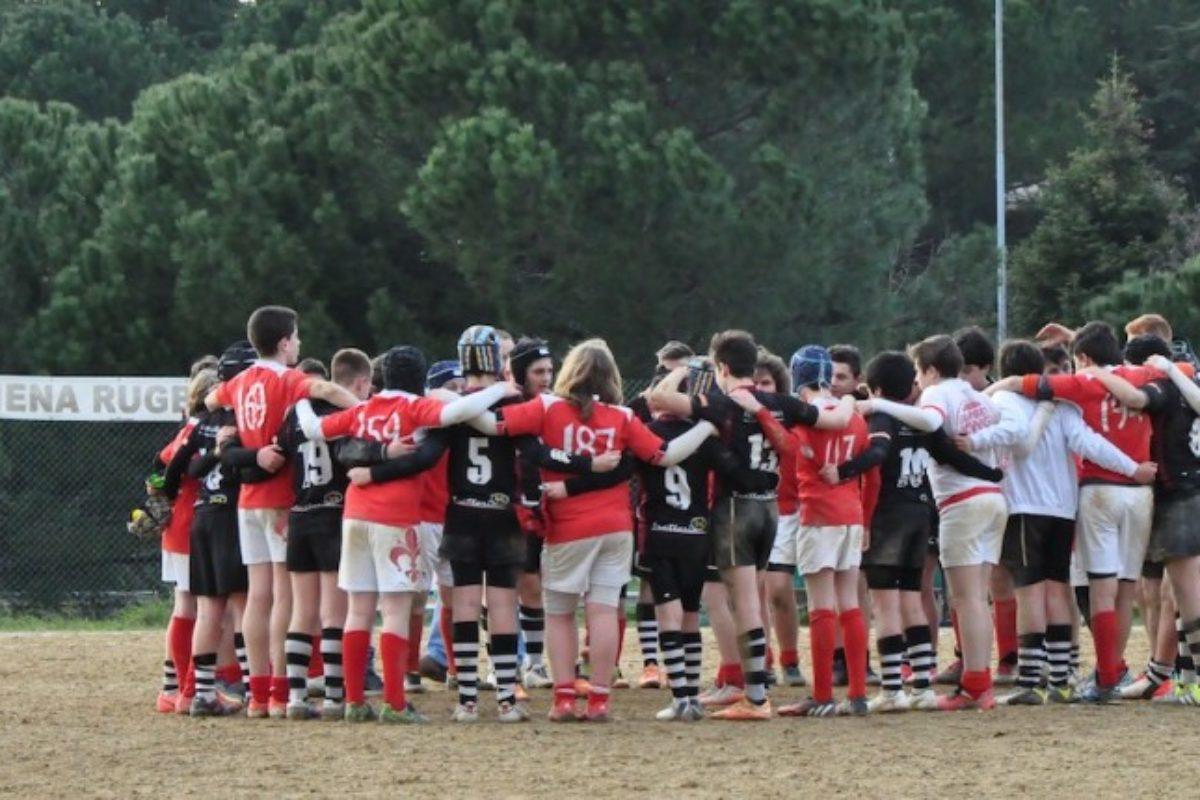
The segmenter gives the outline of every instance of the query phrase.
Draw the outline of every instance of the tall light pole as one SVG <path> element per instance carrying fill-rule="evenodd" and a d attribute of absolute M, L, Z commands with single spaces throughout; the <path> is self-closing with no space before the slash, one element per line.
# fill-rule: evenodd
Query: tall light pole
<path fill-rule="evenodd" d="M 1000 342 L 1008 336 L 1007 311 L 1006 215 L 1004 119 L 1003 38 L 1003 0 L 995 0 L 994 24 L 995 84 L 995 172 L 997 267 L 997 337 Z"/>

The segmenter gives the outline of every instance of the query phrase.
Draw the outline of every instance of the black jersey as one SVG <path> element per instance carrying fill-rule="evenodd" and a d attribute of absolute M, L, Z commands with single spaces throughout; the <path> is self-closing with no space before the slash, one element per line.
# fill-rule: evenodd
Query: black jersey
<path fill-rule="evenodd" d="M 869 418 L 870 445 L 860 455 L 839 465 L 839 477 L 844 480 L 855 477 L 877 466 L 880 470 L 880 489 L 875 513 L 902 505 L 936 506 L 926 470 L 932 461 L 949 465 L 966 475 L 995 482 L 1002 478 L 1002 472 L 987 465 L 956 447 L 942 428 L 932 432 L 917 431 L 885 413 L 874 413 Z"/>
<path fill-rule="evenodd" d="M 753 493 L 765 499 L 774 499 L 778 478 L 779 458 L 757 418 L 743 410 L 737 403 L 722 393 L 714 393 L 693 399 L 693 417 L 710 421 L 717 427 L 723 444 L 733 455 L 739 465 L 748 469 L 776 475 L 776 481 L 768 490 Z M 752 390 L 755 397 L 783 427 L 790 428 L 799 425 L 814 427 L 819 416 L 819 409 L 793 396 Z M 718 484 L 717 495 L 723 496 L 740 491 L 721 480 Z"/>
<path fill-rule="evenodd" d="M 638 472 L 641 489 L 639 515 L 646 535 L 644 552 L 665 555 L 680 555 L 680 548 L 706 548 L 711 503 L 710 477 L 715 475 L 733 491 L 752 493 L 773 490 L 777 481 L 776 476 L 760 469 L 750 469 L 739 464 L 737 458 L 715 438 L 708 438 L 694 453 L 680 463 L 670 467 L 655 466 L 638 462 Z M 667 443 L 693 428 L 694 422 L 672 418 L 661 418 L 651 422 L 648 427 Z"/>
<path fill-rule="evenodd" d="M 305 435 L 300 422 L 301 415 L 314 414 L 319 417 L 342 410 L 326 401 L 302 399 L 292 408 L 280 429 L 278 443 L 292 466 L 295 498 L 292 511 L 301 512 L 319 509 L 342 509 L 348 484 L 347 469 L 335 455 L 335 443 L 311 440 Z"/>
<path fill-rule="evenodd" d="M 528 502 L 534 494 L 540 499 L 540 469 L 545 468 L 570 473 L 587 473 L 591 468 L 591 456 L 578 456 L 548 447 L 535 436 L 487 436 L 465 423 L 446 428 L 443 433 L 448 445 L 448 484 L 451 503 L 475 508 L 506 509 L 519 502 Z M 492 406 L 492 410 L 524 401 L 520 398 L 505 398 Z"/>
<path fill-rule="evenodd" d="M 503 510 L 510 508 L 518 499 L 517 450 L 515 440 L 506 436 L 488 436 L 465 423 L 446 428 L 445 434 L 448 444 L 448 485 L 451 504 L 471 507 Z M 511 404 L 516 398 L 507 398 L 492 406 L 492 410 Z"/>
<path fill-rule="evenodd" d="M 217 453 L 217 435 L 220 428 L 236 426 L 233 410 L 223 408 L 213 412 L 206 412 L 199 415 L 198 422 L 189 439 L 187 447 L 192 453 L 187 469 L 188 474 L 199 481 L 199 490 L 195 506 L 217 506 L 234 510 L 237 506 L 241 479 L 239 470 L 233 466 L 222 462 Z"/>
<path fill-rule="evenodd" d="M 1150 402 L 1146 409 L 1151 414 L 1153 430 L 1151 445 L 1152 458 L 1159 466 L 1155 489 L 1156 499 L 1168 500 L 1200 492 L 1200 420 L 1184 398 L 1176 385 L 1168 377 L 1150 382 L 1142 389 L 1157 388 L 1157 392 L 1146 392 Z"/>

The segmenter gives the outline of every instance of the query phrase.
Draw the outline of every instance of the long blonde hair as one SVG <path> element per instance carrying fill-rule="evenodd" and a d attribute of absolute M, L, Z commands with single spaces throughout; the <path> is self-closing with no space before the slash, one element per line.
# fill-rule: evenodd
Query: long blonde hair
<path fill-rule="evenodd" d="M 585 421 L 591 416 L 594 400 L 615 405 L 623 401 L 621 376 L 612 353 L 605 341 L 599 338 L 593 338 L 576 344 L 567 354 L 555 381 L 554 393 L 574 404 L 580 409 L 581 416 Z"/>
<path fill-rule="evenodd" d="M 196 415 L 205 409 L 205 397 L 219 382 L 217 373 L 215 369 L 206 368 L 198 370 L 188 383 L 187 398 L 187 414 Z"/>

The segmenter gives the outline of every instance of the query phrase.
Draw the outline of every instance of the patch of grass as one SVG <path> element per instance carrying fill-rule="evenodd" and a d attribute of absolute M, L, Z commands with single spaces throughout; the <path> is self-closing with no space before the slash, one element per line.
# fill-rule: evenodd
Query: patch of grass
<path fill-rule="evenodd" d="M 16 612 L 0 611 L 0 632 L 83 631 L 111 631 L 165 628 L 170 616 L 172 605 L 169 599 L 155 599 L 128 605 L 111 615 L 101 618 L 91 618 L 80 615 L 57 612 Z"/>

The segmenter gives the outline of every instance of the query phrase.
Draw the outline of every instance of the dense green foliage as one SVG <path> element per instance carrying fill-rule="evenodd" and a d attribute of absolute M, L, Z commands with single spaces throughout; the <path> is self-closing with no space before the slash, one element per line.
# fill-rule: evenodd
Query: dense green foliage
<path fill-rule="evenodd" d="M 0 345 L 0 370 L 169 373 L 238 335 L 249 309 L 272 300 L 299 308 L 306 351 L 323 355 L 342 343 L 374 350 L 408 340 L 444 356 L 457 331 L 477 318 L 566 342 L 593 333 L 609 338 L 625 363 L 639 362 L 665 336 L 701 343 L 715 327 L 744 325 L 781 350 L 813 338 L 892 346 L 936 328 L 993 323 L 992 4 L 923 0 L 603 0 L 23 0 L 0 0 L 0 293 L 11 332 Z M 1163 287 L 1185 291 L 1200 181 L 1200 9 L 1186 0 L 1007 0 L 1009 186 L 1035 188 L 1012 216 L 1014 329 L 1022 333 L 1051 317 L 1075 324 L 1092 312 L 1119 317 Z"/>

